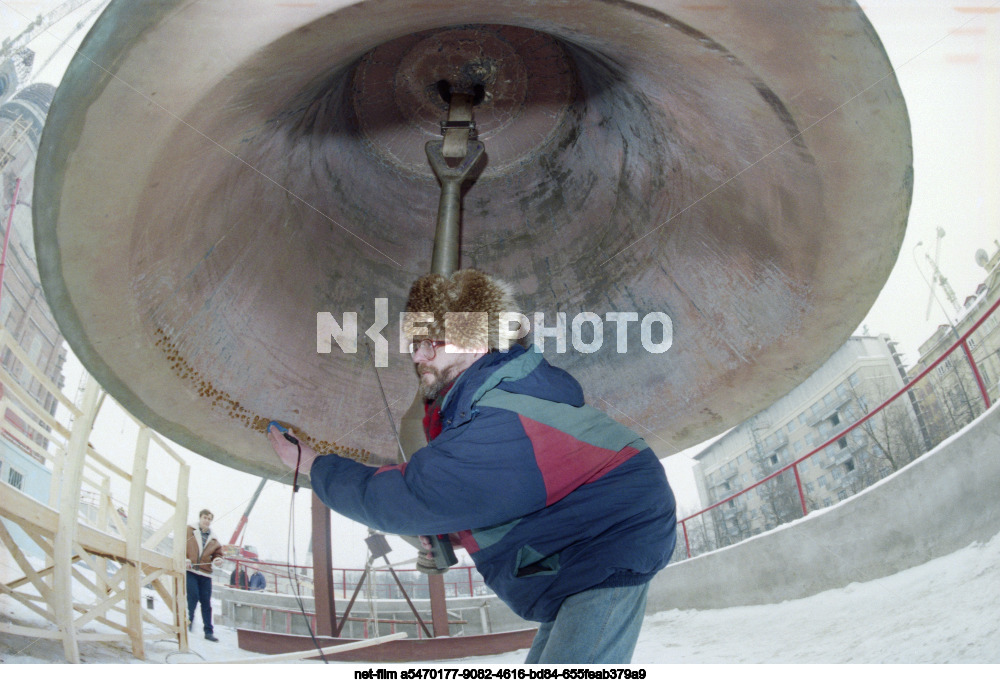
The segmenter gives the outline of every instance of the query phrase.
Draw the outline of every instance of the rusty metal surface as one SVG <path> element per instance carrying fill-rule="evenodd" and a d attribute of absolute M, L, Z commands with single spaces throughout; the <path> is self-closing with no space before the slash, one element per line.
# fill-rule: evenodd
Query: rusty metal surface
<path fill-rule="evenodd" d="M 261 432 L 269 419 L 283 420 L 322 450 L 340 446 L 392 455 L 395 448 L 362 339 L 376 319 L 376 299 L 387 299 L 389 364 L 381 374 L 397 422 L 411 402 L 417 385 L 394 324 L 411 281 L 429 269 L 439 189 L 422 150 L 447 109 L 433 85 L 439 79 L 480 78 L 493 90 L 474 113 L 488 161 L 463 197 L 462 267 L 480 267 L 515 283 L 526 312 L 564 313 L 665 312 L 673 323 L 673 345 L 665 354 L 646 353 L 633 322 L 626 354 L 616 352 L 614 325 L 604 324 L 604 345 L 595 353 L 556 353 L 554 339 L 546 340 L 546 356 L 581 379 L 590 402 L 642 433 L 662 457 L 712 436 L 766 406 L 802 381 L 837 348 L 862 319 L 897 259 L 913 186 L 906 108 L 879 39 L 856 4 L 847 1 L 627 2 L 600 0 L 486 3 L 420 0 L 281 4 L 252 0 L 241 3 L 239 22 L 219 2 L 112 2 L 82 47 L 54 98 L 39 155 L 34 203 L 37 253 L 46 294 L 66 337 L 88 370 L 131 412 L 172 440 L 225 464 L 269 477 L 280 475 Z M 358 312 L 358 353 L 317 353 L 317 312 Z"/>
<path fill-rule="evenodd" d="M 402 639 L 355 650 L 327 655 L 327 659 L 334 661 L 387 662 L 432 661 L 501 654 L 530 647 L 537 630 L 532 628 L 523 630 L 474 635 L 423 639 Z M 317 635 L 315 643 L 309 636 L 237 628 L 238 645 L 241 650 L 271 655 L 306 651 L 318 644 L 319 648 L 360 642 L 356 639 L 331 638 Z"/>

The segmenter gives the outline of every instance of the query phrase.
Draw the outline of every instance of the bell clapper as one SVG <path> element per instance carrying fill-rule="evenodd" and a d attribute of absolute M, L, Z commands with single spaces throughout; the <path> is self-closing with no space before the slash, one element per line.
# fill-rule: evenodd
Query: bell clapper
<path fill-rule="evenodd" d="M 448 83 L 443 81 L 438 84 L 439 91 L 449 106 L 448 119 L 441 122 L 442 139 L 428 141 L 424 147 L 431 167 L 441 186 L 431 271 L 449 277 L 458 267 L 459 246 L 460 194 L 461 186 L 477 163 L 484 151 L 484 145 L 477 137 L 472 111 L 475 103 L 482 100 L 483 90 L 481 85 L 472 93 L 452 92 Z"/>

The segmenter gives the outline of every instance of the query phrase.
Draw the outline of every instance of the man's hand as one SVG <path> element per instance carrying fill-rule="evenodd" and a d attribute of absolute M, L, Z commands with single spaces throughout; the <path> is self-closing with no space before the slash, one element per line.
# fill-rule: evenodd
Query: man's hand
<path fill-rule="evenodd" d="M 432 538 L 432 537 L 424 535 L 419 535 L 418 539 L 423 551 L 418 553 L 416 565 L 419 570 L 426 574 L 441 574 L 446 572 L 448 568 L 438 568 Z M 442 542 L 449 543 L 454 547 L 462 547 L 459 538 L 457 534 L 452 533 Z M 448 563 L 447 552 L 445 552 L 445 561 Z M 445 550 L 444 545 L 441 550 Z"/>
<path fill-rule="evenodd" d="M 192 563 L 190 559 L 186 559 L 186 569 L 190 570 L 192 567 Z"/>
<path fill-rule="evenodd" d="M 223 565 L 223 559 L 220 557 L 218 557 L 213 559 L 212 564 L 215 567 L 221 569 Z"/>
<path fill-rule="evenodd" d="M 267 433 L 268 441 L 280 460 L 290 468 L 295 470 L 299 456 L 299 447 L 301 447 L 301 460 L 298 464 L 299 472 L 303 474 L 309 474 L 313 461 L 319 456 L 312 448 L 300 440 L 298 445 L 287 440 L 277 427 L 271 426 Z M 290 430 L 287 434 L 293 434 Z"/>
<path fill-rule="evenodd" d="M 420 544 L 423 548 L 423 552 L 418 553 L 416 565 L 418 570 L 429 575 L 441 574 L 445 571 L 438 568 L 435 561 L 431 538 L 427 536 L 422 535 L 418 536 Z"/>

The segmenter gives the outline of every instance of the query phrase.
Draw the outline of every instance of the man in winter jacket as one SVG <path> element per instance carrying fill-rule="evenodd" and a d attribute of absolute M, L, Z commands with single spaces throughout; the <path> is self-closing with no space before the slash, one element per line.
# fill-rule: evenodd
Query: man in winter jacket
<path fill-rule="evenodd" d="M 411 289 L 403 326 L 425 401 L 424 429 L 429 442 L 405 464 L 372 468 L 335 454 L 319 456 L 302 442 L 300 472 L 310 474 L 313 491 L 333 510 L 375 529 L 405 535 L 454 535 L 468 552 L 488 585 L 522 618 L 541 622 L 526 663 L 629 663 L 643 619 L 649 580 L 666 565 L 675 544 L 675 503 L 661 464 L 641 437 L 585 403 L 581 385 L 566 372 L 549 364 L 536 349 L 511 344 L 499 314 L 516 311 L 509 286 L 475 270 L 462 270 L 447 278 L 435 274 L 418 279 Z M 299 450 L 272 428 L 267 437 L 281 460 L 294 468 Z"/>
<path fill-rule="evenodd" d="M 223 556 L 222 545 L 211 530 L 210 526 L 214 516 L 208 509 L 200 510 L 198 528 L 188 525 L 186 550 L 187 568 L 187 594 L 189 618 L 189 631 L 193 625 L 196 606 L 201 602 L 201 613 L 205 638 L 212 642 L 219 642 L 214 635 L 211 606 L 212 578 L 213 568 L 222 568 Z"/>
<path fill-rule="evenodd" d="M 249 590 L 254 591 L 263 591 L 266 587 L 266 579 L 262 572 L 255 570 L 255 572 L 251 575 L 249 583 Z"/>

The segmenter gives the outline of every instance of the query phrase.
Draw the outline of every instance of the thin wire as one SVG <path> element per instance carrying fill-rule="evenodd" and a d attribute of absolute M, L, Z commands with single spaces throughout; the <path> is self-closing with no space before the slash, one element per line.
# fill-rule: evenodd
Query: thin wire
<path fill-rule="evenodd" d="M 375 374 L 387 416 L 389 422 L 399 450 L 399 462 L 404 464 L 407 460 L 406 454 L 402 446 L 397 428 L 389 408 L 389 405 L 372 352 L 369 342 L 365 338 L 365 344 L 368 351 L 368 356 Z"/>
<path fill-rule="evenodd" d="M 402 264 L 357 234 L 346 227 L 300 196 L 211 137 L 207 134 L 140 91 L 133 85 L 121 78 L 78 50 L 73 50 L 74 54 L 85 59 L 111 78 L 136 94 L 148 103 L 159 109 L 168 116 L 189 129 L 212 145 L 221 150 L 252 171 L 277 187 L 307 207 L 381 255 L 402 269 Z M 3 4 L 23 18 L 28 19 L 25 15 L 4 2 Z M 45 28 L 42 33 L 50 33 L 55 37 L 50 28 Z"/>
<path fill-rule="evenodd" d="M 170 661 L 171 656 L 184 655 L 194 655 L 203 661 L 208 661 L 201 654 L 193 650 L 190 650 L 186 652 L 176 651 L 165 654 L 164 663 L 169 664 L 174 663 Z"/>
<path fill-rule="evenodd" d="M 322 650 L 311 627 L 310 620 L 305 610 L 301 597 L 301 589 L 296 572 L 292 569 L 296 562 L 295 556 L 294 533 L 294 502 L 295 494 L 294 489 L 290 497 L 289 523 L 286 560 L 287 564 L 287 574 L 290 584 L 294 586 L 293 594 L 303 617 L 311 639 L 324 664 L 329 664 Z"/>

